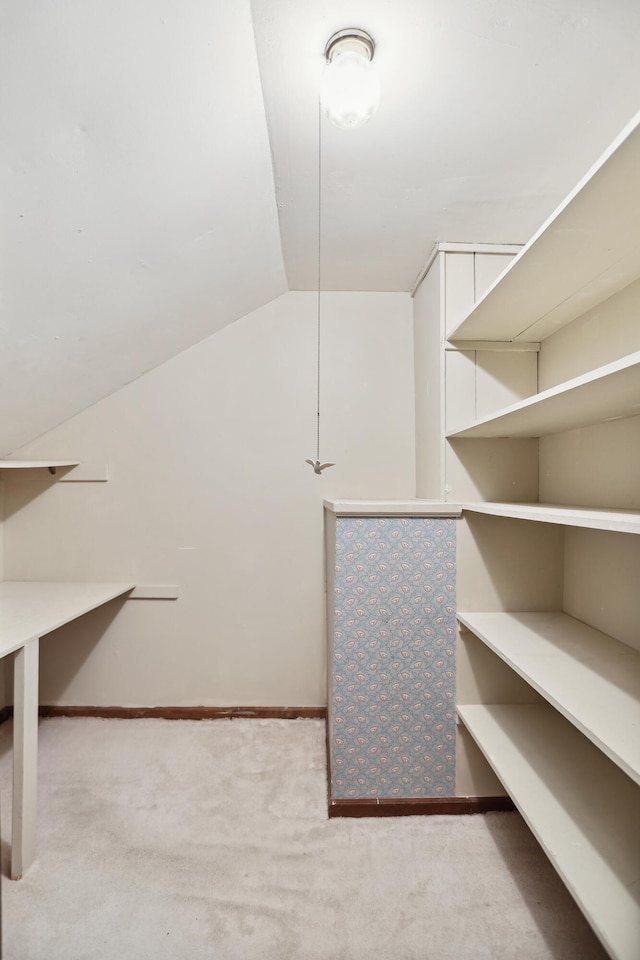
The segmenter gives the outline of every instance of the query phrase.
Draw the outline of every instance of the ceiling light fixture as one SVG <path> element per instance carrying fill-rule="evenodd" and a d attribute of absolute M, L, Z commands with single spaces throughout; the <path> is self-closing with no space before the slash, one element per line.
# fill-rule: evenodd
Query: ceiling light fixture
<path fill-rule="evenodd" d="M 357 129 L 363 126 L 374 114 L 379 102 L 380 90 L 377 76 L 370 66 L 376 46 L 369 34 L 357 28 L 348 28 L 335 33 L 329 40 L 325 48 L 326 67 L 319 92 L 318 113 L 318 248 L 317 277 L 317 307 L 316 422 L 316 457 L 305 461 L 313 468 L 315 475 L 321 475 L 323 470 L 336 464 L 332 462 L 323 462 L 320 457 L 321 353 L 322 221 L 322 118 L 323 112 L 333 124 L 344 129 Z"/>
<path fill-rule="evenodd" d="M 375 114 L 380 98 L 380 85 L 372 62 L 376 45 L 369 34 L 357 28 L 347 28 L 336 33 L 330 38 L 325 47 L 326 66 L 321 84 L 320 97 L 323 110 L 332 123 L 340 128 L 352 130 L 361 128 Z"/>

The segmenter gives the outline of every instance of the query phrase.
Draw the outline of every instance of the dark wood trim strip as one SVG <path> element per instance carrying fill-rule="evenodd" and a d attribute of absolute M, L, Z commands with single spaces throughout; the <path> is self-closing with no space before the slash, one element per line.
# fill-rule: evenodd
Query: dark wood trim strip
<path fill-rule="evenodd" d="M 396 799 L 355 799 L 333 800 L 329 802 L 329 818 L 340 817 L 369 817 L 423 815 L 453 815 L 485 813 L 492 811 L 511 811 L 516 809 L 512 799 L 504 796 L 494 796 L 490 797 L 456 797 L 452 798 Z"/>
<path fill-rule="evenodd" d="M 326 757 L 327 795 L 329 799 L 329 804 L 331 804 L 332 784 L 331 735 L 331 721 L 329 717 L 328 707 L 327 709 L 327 716 L 325 726 L 326 748 Z"/>
<path fill-rule="evenodd" d="M 0 708 L 0 724 L 12 718 L 13 714 L 13 706 L 10 705 Z"/>
<path fill-rule="evenodd" d="M 87 717 L 113 719 L 131 719 L 154 718 L 177 720 L 209 720 L 243 718 L 268 719 L 326 719 L 326 707 L 192 707 L 170 706 L 148 707 L 116 707 L 41 705 L 38 712 L 41 717 Z"/>

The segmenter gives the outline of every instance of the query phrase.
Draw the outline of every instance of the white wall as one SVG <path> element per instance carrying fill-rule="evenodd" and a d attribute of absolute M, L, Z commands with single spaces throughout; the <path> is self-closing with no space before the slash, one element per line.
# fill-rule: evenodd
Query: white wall
<path fill-rule="evenodd" d="M 41 703 L 106 705 L 318 705 L 326 703 L 324 618 L 323 497 L 401 498 L 414 496 L 414 446 L 412 312 L 408 294 L 323 293 L 322 366 L 322 457 L 337 462 L 319 478 L 303 460 L 315 457 L 315 294 L 288 293 L 159 367 L 15 453 L 20 456 L 71 458 L 108 463 L 111 477 L 108 483 L 57 483 L 45 472 L 5 480 L 5 576 L 9 579 L 133 580 L 139 583 L 178 583 L 179 601 L 119 601 L 54 634 L 42 644 Z"/>

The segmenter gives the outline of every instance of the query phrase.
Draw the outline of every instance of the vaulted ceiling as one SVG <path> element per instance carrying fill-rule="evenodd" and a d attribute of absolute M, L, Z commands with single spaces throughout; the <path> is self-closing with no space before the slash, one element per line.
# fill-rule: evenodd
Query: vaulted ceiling
<path fill-rule="evenodd" d="M 314 289 L 318 282 L 318 84 L 325 42 L 336 29 L 358 25 L 373 34 L 384 96 L 375 118 L 358 133 L 322 126 L 322 287 L 332 289 L 409 291 L 435 241 L 525 242 L 640 106 L 640 4 L 633 0 L 105 0 L 5 0 L 0 8 L 0 168 L 2 180 L 0 275 L 0 452 L 6 453 L 288 289 Z"/>

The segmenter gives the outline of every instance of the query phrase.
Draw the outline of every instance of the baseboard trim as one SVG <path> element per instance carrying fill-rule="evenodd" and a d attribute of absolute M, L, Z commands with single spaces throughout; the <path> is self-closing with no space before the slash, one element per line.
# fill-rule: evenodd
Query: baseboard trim
<path fill-rule="evenodd" d="M 327 720 L 327 707 L 114 707 L 41 705 L 38 712 L 41 718 L 66 717 L 79 717 L 113 719 L 137 719 L 210 720 L 248 718 L 253 719 L 282 719 L 291 720 L 318 719 Z M 517 808 L 509 797 L 501 796 L 485 797 L 424 798 L 420 799 L 350 799 L 330 800 L 328 807 L 329 818 L 346 817 L 368 817 L 426 815 L 456 815 L 477 814 L 495 811 L 512 811 Z M 0 725 L 13 716 L 13 706 L 0 707 Z"/>
<path fill-rule="evenodd" d="M 501 796 L 471 797 L 408 799 L 343 799 L 330 801 L 328 810 L 329 818 L 340 817 L 366 817 L 428 815 L 460 815 L 477 814 L 495 811 L 512 811 L 517 808 L 509 797 Z"/>
<path fill-rule="evenodd" d="M 41 717 L 83 717 L 113 719 L 144 719 L 151 718 L 177 720 L 210 720 L 243 718 L 262 719 L 326 719 L 326 707 L 190 707 L 170 706 L 148 707 L 107 707 L 85 706 L 41 705 L 38 712 Z"/>

